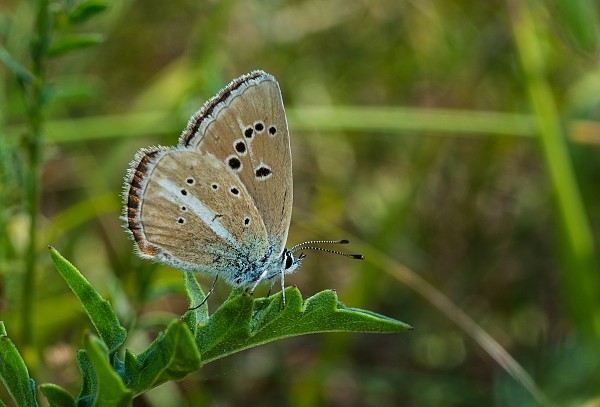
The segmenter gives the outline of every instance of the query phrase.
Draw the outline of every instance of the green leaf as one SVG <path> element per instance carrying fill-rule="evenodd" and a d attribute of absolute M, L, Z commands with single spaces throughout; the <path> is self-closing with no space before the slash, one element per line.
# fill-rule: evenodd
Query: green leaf
<path fill-rule="evenodd" d="M 180 380 L 188 374 L 201 367 L 200 355 L 195 345 L 194 338 L 185 323 L 179 320 L 173 320 L 164 333 L 159 335 L 149 348 L 137 357 L 128 351 L 125 356 L 124 381 L 129 389 L 136 395 L 167 381 L 172 380 Z"/>
<path fill-rule="evenodd" d="M 0 47 L 0 59 L 21 81 L 25 82 L 30 83 L 35 81 L 35 76 L 28 70 L 24 67 L 16 60 L 12 56 L 4 47 Z"/>
<path fill-rule="evenodd" d="M 287 302 L 284 308 L 281 294 L 255 300 L 252 296 L 244 294 L 244 289 L 234 289 L 227 300 L 209 317 L 206 304 L 185 314 L 182 318 L 172 321 L 164 332 L 143 352 L 137 356 L 126 350 L 124 361 L 119 360 L 116 352 L 123 345 L 126 335 L 110 305 L 100 296 L 79 271 L 51 247 L 52 258 L 58 270 L 72 290 L 80 300 L 99 333 L 100 339 L 88 333 L 84 341 L 85 349 L 78 352 L 77 362 L 82 374 L 82 388 L 76 401 L 59 386 L 43 385 L 42 390 L 52 405 L 102 406 L 107 405 L 129 405 L 134 397 L 168 381 L 177 381 L 201 367 L 202 362 L 208 362 L 251 347 L 291 336 L 320 332 L 344 331 L 353 332 L 399 332 L 412 328 L 402 322 L 368 311 L 346 307 L 339 303 L 334 290 L 323 291 L 304 301 L 297 288 L 291 287 L 285 290 Z M 185 273 L 186 290 L 191 305 L 197 305 L 205 296 L 193 273 Z"/>
<path fill-rule="evenodd" d="M 199 326 L 196 335 L 196 344 L 202 356 L 203 361 L 214 359 L 236 352 L 236 349 L 240 348 L 239 343 L 242 342 L 250 336 L 250 326 L 252 315 L 252 310 L 253 298 L 249 295 L 242 295 L 229 299 L 218 308 L 206 324 Z"/>
<path fill-rule="evenodd" d="M 106 302 L 94 288 L 76 268 L 56 251 L 53 247 L 50 247 L 51 255 L 53 261 L 57 269 L 80 301 L 83 307 L 97 331 L 99 335 L 108 347 L 111 356 L 124 344 L 127 334 L 125 329 L 121 326 L 117 316 L 107 300 Z"/>
<path fill-rule="evenodd" d="M 96 374 L 87 354 L 86 350 L 80 349 L 77 355 L 77 363 L 82 375 L 82 386 L 77 399 L 77 406 L 93 405 L 98 386 Z"/>
<path fill-rule="evenodd" d="M 77 24 L 82 23 L 105 11 L 108 8 L 109 4 L 108 2 L 99 0 L 92 0 L 88 1 L 84 1 L 69 13 L 68 17 L 71 24 Z"/>
<path fill-rule="evenodd" d="M 410 330 L 411 326 L 399 321 L 368 311 L 346 307 L 339 303 L 335 292 L 331 290 L 322 291 L 303 302 L 301 294 L 297 288 L 291 286 L 285 290 L 286 306 L 282 308 L 282 293 L 266 298 L 254 299 L 248 295 L 231 297 L 212 315 L 207 323 L 199 326 L 196 335 L 196 342 L 204 363 L 211 361 L 248 348 L 286 337 L 321 332 L 353 332 L 392 333 Z"/>
<path fill-rule="evenodd" d="M 204 300 L 205 295 L 193 272 L 184 272 L 185 286 L 188 299 L 189 308 L 194 308 Z M 201 306 L 196 309 L 187 311 L 182 317 L 182 318 L 186 323 L 191 332 L 195 335 L 198 324 L 204 324 L 209 320 L 208 305 L 206 302 Z"/>
<path fill-rule="evenodd" d="M 88 33 L 86 34 L 72 34 L 52 43 L 48 51 L 48 56 L 53 57 L 61 55 L 83 48 L 89 47 L 103 42 L 104 38 L 101 34 L 93 33 Z"/>
<path fill-rule="evenodd" d="M 0 321 L 0 379 L 17 406 L 38 406 L 35 394 L 35 384 L 30 377 L 26 366 L 16 347 L 8 337 L 3 322 Z"/>
<path fill-rule="evenodd" d="M 96 397 L 94 401 L 94 406 L 130 406 L 133 398 L 132 392 L 126 388 L 123 382 L 111 365 L 109 361 L 108 350 L 103 342 L 98 338 L 91 334 L 87 334 L 84 341 L 84 345 L 89 359 L 94 369 L 97 379 L 97 388 Z"/>
<path fill-rule="evenodd" d="M 48 401 L 51 407 L 74 407 L 76 406 L 74 397 L 60 386 L 53 384 L 47 383 L 41 385 L 40 389 Z"/>

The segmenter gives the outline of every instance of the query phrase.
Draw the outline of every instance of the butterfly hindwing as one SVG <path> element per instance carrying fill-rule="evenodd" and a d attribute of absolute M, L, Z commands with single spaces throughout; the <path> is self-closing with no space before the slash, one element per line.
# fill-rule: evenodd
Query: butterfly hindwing
<path fill-rule="evenodd" d="M 153 258 L 178 268 L 204 272 L 208 274 L 220 274 L 233 285 L 242 262 L 262 256 L 268 247 L 267 235 L 256 208 L 248 192 L 235 173 L 220 160 L 209 153 L 188 149 L 162 149 L 141 152 L 128 195 L 134 194 L 134 198 L 129 197 L 128 225 L 134 236 L 141 256 Z"/>

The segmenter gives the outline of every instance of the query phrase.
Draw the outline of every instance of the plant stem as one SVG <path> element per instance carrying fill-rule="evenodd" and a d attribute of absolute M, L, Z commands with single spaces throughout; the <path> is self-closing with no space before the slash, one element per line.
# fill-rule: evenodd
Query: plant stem
<path fill-rule="evenodd" d="M 562 271 L 563 291 L 570 314 L 580 333 L 585 337 L 594 341 L 600 339 L 600 282 L 597 274 L 598 263 L 594 253 L 594 238 L 577 183 L 566 140 L 558 113 L 553 93 L 545 75 L 545 63 L 536 31 L 536 25 L 529 1 L 507 0 L 518 54 L 525 77 L 525 81 L 531 105 L 536 117 L 540 143 L 556 201 L 558 213 L 564 239 L 564 249 L 565 263 Z"/>
<path fill-rule="evenodd" d="M 29 103 L 29 118 L 30 130 L 25 140 L 25 147 L 28 154 L 26 177 L 26 189 L 27 209 L 30 221 L 29 226 L 29 240 L 26 253 L 24 278 L 22 288 L 22 330 L 24 345 L 31 345 L 33 340 L 32 308 L 35 277 L 37 242 L 39 199 L 39 169 L 41 161 L 41 144 L 43 97 L 45 78 L 45 57 L 49 39 L 48 0 L 38 0 L 38 14 L 36 22 L 37 31 L 32 39 L 31 49 L 32 59 L 32 71 L 36 79 L 33 83 Z"/>

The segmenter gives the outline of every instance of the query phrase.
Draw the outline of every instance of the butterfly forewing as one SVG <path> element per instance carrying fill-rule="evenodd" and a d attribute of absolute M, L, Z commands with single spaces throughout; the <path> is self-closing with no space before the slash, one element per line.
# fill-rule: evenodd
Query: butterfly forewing
<path fill-rule="evenodd" d="M 272 246 L 278 255 L 284 249 L 291 217 L 292 202 L 293 198 L 291 156 L 288 128 L 279 85 L 273 77 L 260 71 L 256 71 L 233 82 L 214 98 L 210 100 L 200 112 L 192 118 L 181 140 L 182 144 L 201 151 L 213 154 L 220 159 L 222 163 L 234 171 L 245 186 L 259 212 Z"/>

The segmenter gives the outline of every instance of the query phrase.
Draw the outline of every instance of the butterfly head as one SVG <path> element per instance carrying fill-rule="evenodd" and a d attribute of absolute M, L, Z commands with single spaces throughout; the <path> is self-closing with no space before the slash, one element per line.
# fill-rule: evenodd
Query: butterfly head
<path fill-rule="evenodd" d="M 266 272 L 262 277 L 263 281 L 268 280 L 273 280 L 282 277 L 286 274 L 292 274 L 298 270 L 305 256 L 303 253 L 298 256 L 294 255 L 294 253 L 287 249 L 283 249 L 285 250 L 273 261 L 269 264 L 265 264 Z"/>
<path fill-rule="evenodd" d="M 305 254 L 303 253 L 296 257 L 292 251 L 285 249 L 282 255 L 284 258 L 284 274 L 291 274 L 295 272 L 299 267 L 301 263 L 305 256 Z"/>

